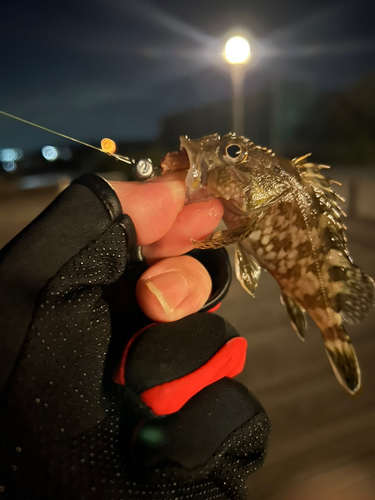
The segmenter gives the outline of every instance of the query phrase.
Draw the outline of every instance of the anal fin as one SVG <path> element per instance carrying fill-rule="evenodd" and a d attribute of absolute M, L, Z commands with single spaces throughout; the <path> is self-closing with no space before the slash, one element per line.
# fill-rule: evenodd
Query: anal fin
<path fill-rule="evenodd" d="M 235 256 L 235 268 L 236 276 L 241 285 L 251 296 L 255 297 L 255 290 L 258 284 L 259 279 L 261 272 L 261 268 L 256 259 L 249 252 L 248 253 L 240 242 L 236 243 Z"/>
<path fill-rule="evenodd" d="M 281 301 L 285 306 L 293 328 L 296 332 L 299 338 L 303 341 L 305 341 L 305 335 L 307 324 L 305 316 L 304 311 L 300 306 L 295 303 L 293 299 L 282 293 L 281 294 Z"/>

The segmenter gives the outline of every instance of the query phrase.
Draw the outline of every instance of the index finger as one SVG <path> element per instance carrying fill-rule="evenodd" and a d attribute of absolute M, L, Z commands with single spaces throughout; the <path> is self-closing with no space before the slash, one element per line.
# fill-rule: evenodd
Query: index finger
<path fill-rule="evenodd" d="M 137 235 L 137 244 L 144 245 L 150 244 L 160 239 L 169 231 L 176 219 L 178 214 L 184 205 L 186 194 L 186 188 L 183 176 L 172 175 L 142 183 L 136 182 L 111 182 L 111 186 L 115 191 L 122 205 L 123 213 L 130 216 L 134 224 Z"/>

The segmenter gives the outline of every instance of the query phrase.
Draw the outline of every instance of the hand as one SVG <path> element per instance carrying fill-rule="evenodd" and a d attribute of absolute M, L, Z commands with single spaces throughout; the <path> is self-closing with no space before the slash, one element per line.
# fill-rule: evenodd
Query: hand
<path fill-rule="evenodd" d="M 192 491 L 204 500 L 220 497 L 246 498 L 245 478 L 263 464 L 270 423 L 262 407 L 245 387 L 231 379 L 242 368 L 247 344 L 226 321 L 214 314 L 189 314 L 199 309 L 207 299 L 211 284 L 206 270 L 194 259 L 180 255 L 192 249 L 190 238 L 201 239 L 214 230 L 222 215 L 222 207 L 217 200 L 184 207 L 186 189 L 182 178 L 166 177 L 143 183 L 113 183 L 123 210 L 104 180 L 89 174 L 75 181 L 35 220 L 0 252 L 0 388 L 2 399 L 0 411 L 0 462 L 1 488 L 9 498 L 113 498 L 155 498 L 161 496 L 183 498 Z M 122 225 L 121 211 L 130 215 L 150 266 L 137 285 L 138 301 L 148 316 L 164 324 L 151 325 L 134 336 L 131 314 L 124 314 L 115 329 L 111 314 L 110 290 L 126 272 L 128 233 Z M 112 383 L 113 370 L 120 362 L 121 385 Z M 186 281 L 186 289 L 177 283 L 178 278 Z M 133 467 L 136 463 L 140 469 L 136 474 Z M 132 336 L 132 345 L 126 342 Z"/>
<path fill-rule="evenodd" d="M 144 183 L 128 182 L 111 182 L 112 186 L 120 200 L 124 213 L 130 216 L 135 226 L 139 245 L 143 245 L 143 254 L 152 265 L 143 274 L 137 284 L 136 293 L 138 302 L 145 315 L 157 322 L 167 322 L 174 321 L 198 311 L 208 299 L 211 289 L 211 280 L 205 267 L 192 257 L 181 255 L 192 250 L 191 238 L 200 240 L 215 230 L 223 214 L 223 207 L 217 199 L 184 206 L 186 191 L 183 172 L 160 177 Z"/>

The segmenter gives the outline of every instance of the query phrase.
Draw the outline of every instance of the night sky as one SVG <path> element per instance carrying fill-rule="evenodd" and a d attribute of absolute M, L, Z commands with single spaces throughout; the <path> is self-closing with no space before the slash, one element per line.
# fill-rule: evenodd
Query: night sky
<path fill-rule="evenodd" d="M 305 82 L 314 87 L 328 89 L 347 87 L 375 71 L 375 9 L 372 2 L 367 0 L 332 1 L 274 0 L 190 0 L 185 2 L 174 0 L 43 0 L 1 1 L 0 28 L 1 62 L 0 109 L 89 142 L 107 136 L 120 140 L 146 140 L 158 137 L 162 117 L 212 101 L 229 98 L 231 90 L 229 74 L 221 56 L 224 40 L 231 29 L 238 28 L 248 31 L 252 44 L 253 60 L 247 75 L 246 86 L 248 92 L 254 91 L 271 81 Z M 52 136 L 0 116 L 0 147 L 20 147 L 27 150 L 55 141 Z"/>

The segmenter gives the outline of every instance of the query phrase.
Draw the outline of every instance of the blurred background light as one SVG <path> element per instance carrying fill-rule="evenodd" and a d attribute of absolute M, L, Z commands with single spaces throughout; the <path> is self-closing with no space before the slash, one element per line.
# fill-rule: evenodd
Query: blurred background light
<path fill-rule="evenodd" d="M 17 168 L 17 166 L 16 162 L 12 161 L 5 161 L 7 162 L 2 162 L 2 167 L 5 172 L 10 173 L 14 172 Z"/>
<path fill-rule="evenodd" d="M 231 64 L 242 64 L 246 62 L 251 55 L 251 51 L 249 42 L 245 38 L 241 36 L 232 36 L 227 42 L 225 46 L 225 52 L 224 50 L 226 60 Z"/>
<path fill-rule="evenodd" d="M 5 148 L 0 150 L 0 161 L 3 162 L 13 162 L 21 160 L 23 157 L 23 153 L 21 149 L 17 148 Z"/>
<path fill-rule="evenodd" d="M 57 149 L 53 146 L 47 145 L 43 147 L 41 151 L 42 152 L 42 156 L 48 161 L 54 161 L 59 158 L 59 153 Z"/>

